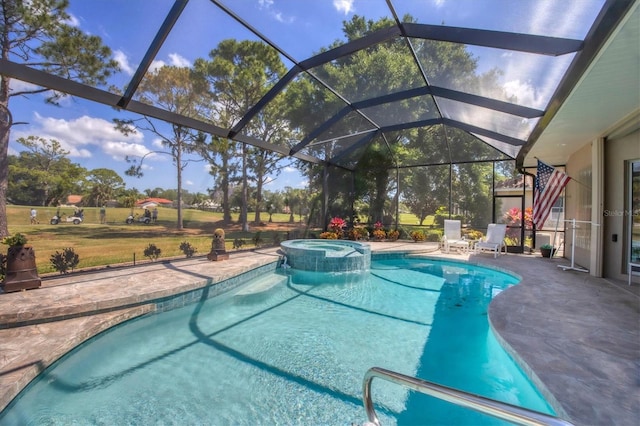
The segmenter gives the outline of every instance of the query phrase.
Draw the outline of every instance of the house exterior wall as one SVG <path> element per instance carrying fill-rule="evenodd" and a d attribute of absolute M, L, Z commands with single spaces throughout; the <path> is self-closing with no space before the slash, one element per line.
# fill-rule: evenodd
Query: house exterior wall
<path fill-rule="evenodd" d="M 628 133 L 618 136 L 607 138 L 604 148 L 605 164 L 605 179 L 604 202 L 602 216 L 604 234 L 603 235 L 603 276 L 617 279 L 626 280 L 626 256 L 625 245 L 629 243 L 625 239 L 626 204 L 625 192 L 627 188 L 629 161 L 640 159 L 640 131 L 636 121 L 635 129 Z M 618 241 L 613 241 L 615 237 Z"/>
<path fill-rule="evenodd" d="M 573 251 L 575 264 L 590 270 L 593 269 L 591 263 L 591 237 L 592 227 L 590 223 L 592 215 L 592 155 L 593 143 L 589 143 L 571 155 L 566 166 L 566 172 L 572 179 L 567 185 L 565 194 L 566 198 L 566 210 L 564 227 L 565 231 L 564 257 L 571 261 Z M 572 228 L 571 219 L 576 219 L 575 234 Z"/>

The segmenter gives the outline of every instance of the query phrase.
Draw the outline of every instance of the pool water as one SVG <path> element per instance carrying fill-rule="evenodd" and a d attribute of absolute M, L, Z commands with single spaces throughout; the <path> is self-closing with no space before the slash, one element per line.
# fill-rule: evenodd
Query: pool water
<path fill-rule="evenodd" d="M 0 415 L 0 424 L 66 425 L 70 424 L 257 425 L 359 425 L 367 421 L 362 402 L 362 382 L 366 371 L 374 365 L 553 415 L 550 406 L 496 341 L 488 326 L 487 309 L 491 298 L 518 281 L 509 274 L 456 262 L 400 258 L 372 261 L 370 273 L 354 279 L 335 274 L 281 270 L 262 276 L 220 296 L 183 308 L 131 321 L 106 332 L 75 350 L 42 374 Z M 503 424 L 497 420 L 444 403 L 381 380 L 373 380 L 372 395 L 382 424 Z"/>

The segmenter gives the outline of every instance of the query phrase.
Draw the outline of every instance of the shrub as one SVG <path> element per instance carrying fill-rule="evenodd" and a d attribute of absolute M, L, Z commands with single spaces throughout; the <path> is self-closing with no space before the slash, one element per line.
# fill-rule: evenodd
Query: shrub
<path fill-rule="evenodd" d="M 184 253 L 187 258 L 191 258 L 197 251 L 198 250 L 189 243 L 189 242 L 185 241 L 180 244 L 180 250 Z"/>
<path fill-rule="evenodd" d="M 58 271 L 61 274 L 65 274 L 69 272 L 74 270 L 79 263 L 79 255 L 75 253 L 74 248 L 65 248 L 62 253 L 57 251 L 51 256 L 50 261 L 54 269 Z"/>
<path fill-rule="evenodd" d="M 338 234 L 334 232 L 331 232 L 327 231 L 329 232 L 324 232 L 319 235 L 320 238 L 323 239 L 338 239 Z"/>
<path fill-rule="evenodd" d="M 434 232 L 429 232 L 425 237 L 426 241 L 431 242 L 438 242 L 442 239 L 442 235 L 441 233 L 437 231 L 432 231 Z"/>
<path fill-rule="evenodd" d="M 241 249 L 245 243 L 243 239 L 237 238 L 233 240 L 233 249 Z"/>
<path fill-rule="evenodd" d="M 341 238 L 343 234 L 344 227 L 346 226 L 346 222 L 344 219 L 337 217 L 333 217 L 329 223 L 329 227 L 330 231 L 336 234 L 336 238 L 331 238 L 329 239 L 334 239 Z"/>
<path fill-rule="evenodd" d="M 144 250 L 144 256 L 149 258 L 152 262 L 153 261 L 157 260 L 161 253 L 161 249 L 156 246 L 155 244 L 151 243 Z"/>
<path fill-rule="evenodd" d="M 425 236 L 423 232 L 424 231 L 418 230 L 413 230 L 415 231 L 411 231 L 410 236 L 415 242 L 422 241 L 426 240 L 425 239 Z"/>
<path fill-rule="evenodd" d="M 20 233 L 17 233 L 13 236 L 8 236 L 3 238 L 2 243 L 7 245 L 10 246 L 21 246 L 27 244 L 27 237 Z"/>
<path fill-rule="evenodd" d="M 3 280 L 6 274 L 7 255 L 0 253 L 0 280 Z"/>
<path fill-rule="evenodd" d="M 400 231 L 396 230 L 392 230 L 387 233 L 387 238 L 391 241 L 397 241 L 400 235 Z"/>
<path fill-rule="evenodd" d="M 349 232 L 349 238 L 352 240 L 358 240 L 367 239 L 369 235 L 369 233 L 365 227 L 363 226 L 358 226 L 360 225 L 353 227 Z"/>
<path fill-rule="evenodd" d="M 378 228 L 373 230 L 373 236 L 375 240 L 380 241 L 386 238 L 386 232 L 382 229 Z"/>
<path fill-rule="evenodd" d="M 263 240 L 261 236 L 261 231 L 257 231 L 252 240 L 256 248 L 260 246 L 263 242 Z"/>
<path fill-rule="evenodd" d="M 465 237 L 471 240 L 478 240 L 482 238 L 484 236 L 482 232 L 480 231 L 471 229 L 465 232 Z"/>

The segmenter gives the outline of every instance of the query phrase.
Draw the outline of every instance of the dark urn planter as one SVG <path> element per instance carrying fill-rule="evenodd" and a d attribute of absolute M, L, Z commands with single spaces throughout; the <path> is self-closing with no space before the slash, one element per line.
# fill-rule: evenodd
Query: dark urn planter
<path fill-rule="evenodd" d="M 555 251 L 555 248 L 542 248 L 540 249 L 542 257 L 549 258 L 552 256 L 552 252 Z"/>
<path fill-rule="evenodd" d="M 20 246 L 9 246 L 7 254 L 7 260 L 5 277 L 0 287 L 5 292 L 11 292 L 39 288 L 41 285 L 41 280 L 37 272 L 35 253 L 32 246 L 28 245 L 22 245 Z"/>

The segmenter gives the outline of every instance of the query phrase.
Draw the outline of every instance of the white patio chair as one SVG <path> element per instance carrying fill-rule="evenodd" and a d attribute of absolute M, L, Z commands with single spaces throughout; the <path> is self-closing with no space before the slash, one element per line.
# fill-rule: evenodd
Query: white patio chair
<path fill-rule="evenodd" d="M 493 252 L 495 259 L 500 253 L 503 246 L 506 255 L 507 251 L 504 241 L 506 231 L 506 224 L 489 224 L 486 237 L 485 237 L 475 245 L 475 253 L 487 251 Z"/>
<path fill-rule="evenodd" d="M 456 247 L 461 248 L 467 252 L 469 245 L 468 247 L 469 242 L 464 239 L 461 234 L 461 220 L 444 220 L 444 234 L 442 238 L 443 250 L 445 253 L 449 253 L 451 247 Z"/>

